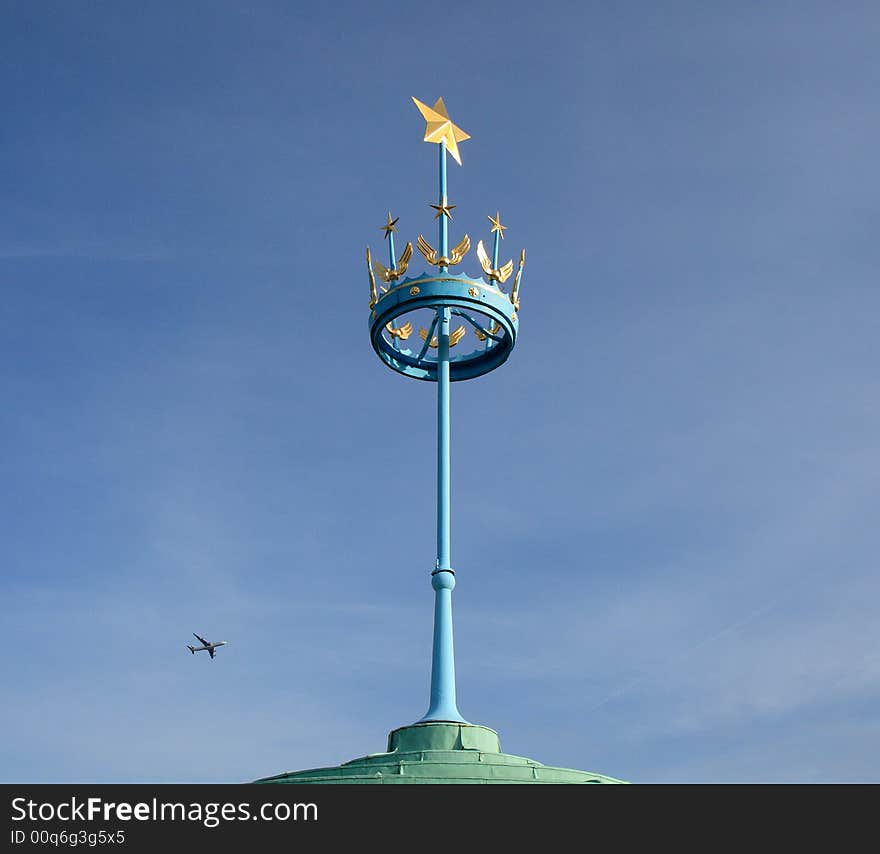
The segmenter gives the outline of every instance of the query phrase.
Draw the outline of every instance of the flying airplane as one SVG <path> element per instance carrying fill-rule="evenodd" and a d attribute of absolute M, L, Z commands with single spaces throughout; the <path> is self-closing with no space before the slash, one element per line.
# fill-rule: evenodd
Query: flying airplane
<path fill-rule="evenodd" d="M 197 651 L 202 651 L 207 650 L 212 660 L 215 656 L 215 648 L 228 644 L 226 641 L 222 641 L 211 643 L 193 632 L 193 634 L 203 646 L 197 647 L 187 645 L 193 655 Z"/>

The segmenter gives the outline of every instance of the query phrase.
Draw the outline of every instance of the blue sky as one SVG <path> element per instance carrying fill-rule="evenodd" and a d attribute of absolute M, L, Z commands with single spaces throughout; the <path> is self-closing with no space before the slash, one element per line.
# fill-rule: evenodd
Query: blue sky
<path fill-rule="evenodd" d="M 410 99 L 444 99 L 455 122 L 472 135 L 449 174 L 454 236 L 486 237 L 496 208 L 508 226 L 502 261 L 527 247 L 519 343 L 503 369 L 453 389 L 453 551 L 459 707 L 467 719 L 498 729 L 506 752 L 635 781 L 877 781 L 880 750 L 880 525 L 880 387 L 878 351 L 880 13 L 873 3 L 396 3 L 12 3 L 4 4 L 0 59 L 4 88 L 0 143 L 0 580 L 1 778 L 7 782 L 234 781 L 335 763 L 383 749 L 387 731 L 418 719 L 427 708 L 432 614 L 434 387 L 395 376 L 377 361 L 368 343 L 364 245 L 379 249 L 386 210 L 400 216 L 400 243 L 432 230 L 436 149 L 421 142 L 424 125 Z M 213 662 L 186 652 L 190 631 L 231 641 Z"/>

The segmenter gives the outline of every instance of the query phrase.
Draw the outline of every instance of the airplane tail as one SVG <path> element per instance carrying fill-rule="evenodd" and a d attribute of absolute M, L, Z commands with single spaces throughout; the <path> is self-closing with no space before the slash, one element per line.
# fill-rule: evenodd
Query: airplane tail
<path fill-rule="evenodd" d="M 187 646 L 190 650 L 193 655 L 195 651 L 195 648 L 192 646 L 188 645 Z"/>

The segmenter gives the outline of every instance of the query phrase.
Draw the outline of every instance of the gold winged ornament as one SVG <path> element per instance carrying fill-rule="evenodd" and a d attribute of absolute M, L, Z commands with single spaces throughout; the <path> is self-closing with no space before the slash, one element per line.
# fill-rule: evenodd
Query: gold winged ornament
<path fill-rule="evenodd" d="M 504 283 L 509 278 L 513 271 L 513 261 L 511 260 L 498 269 L 493 269 L 491 261 L 481 239 L 477 245 L 476 253 L 481 265 L 489 280 Z"/>
<path fill-rule="evenodd" d="M 420 235 L 417 240 L 417 247 L 428 263 L 438 267 L 446 267 L 458 264 L 470 248 L 470 238 L 466 233 L 463 238 L 451 251 L 449 257 L 443 256 L 438 257 L 436 250 Z"/>
<path fill-rule="evenodd" d="M 373 262 L 381 280 L 387 284 L 390 284 L 398 279 L 406 272 L 408 265 L 413 253 L 412 243 L 408 241 L 397 263 L 397 267 L 392 269 L 387 268 L 378 261 Z M 388 288 L 382 287 L 382 292 L 387 292 Z"/>
<path fill-rule="evenodd" d="M 375 279 L 372 267 L 371 254 L 370 248 L 366 247 L 366 260 L 370 284 L 370 299 L 369 308 L 373 309 L 378 301 L 378 296 Z"/>
<path fill-rule="evenodd" d="M 464 326 L 458 326 L 449 336 L 449 346 L 452 347 L 459 343 L 466 333 L 466 330 Z M 439 344 L 437 335 L 436 335 L 431 338 L 429 346 L 434 349 L 438 348 Z M 428 331 L 424 328 L 419 328 L 419 336 L 423 341 L 427 339 Z"/>
<path fill-rule="evenodd" d="M 385 327 L 386 331 L 391 335 L 393 339 L 407 340 L 413 331 L 412 323 L 408 321 L 403 326 L 395 328 L 391 322 L 387 323 Z"/>
<path fill-rule="evenodd" d="M 498 332 L 501 331 L 501 325 L 496 321 L 489 330 L 489 334 L 493 335 L 497 335 Z M 478 340 L 482 342 L 487 339 L 487 335 L 483 332 L 475 328 L 474 333 Z"/>
<path fill-rule="evenodd" d="M 522 249 L 519 264 L 513 287 L 509 297 L 510 301 L 514 307 L 514 310 L 518 312 L 520 308 L 519 292 L 520 282 L 523 270 L 525 258 L 525 250 Z"/>

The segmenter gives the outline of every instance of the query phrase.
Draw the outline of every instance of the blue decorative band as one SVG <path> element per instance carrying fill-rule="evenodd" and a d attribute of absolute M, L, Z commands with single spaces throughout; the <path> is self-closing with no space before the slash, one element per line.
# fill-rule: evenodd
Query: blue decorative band
<path fill-rule="evenodd" d="M 432 382 L 437 380 L 437 361 L 422 348 L 422 353 L 393 345 L 383 333 L 387 324 L 407 313 L 417 309 L 446 307 L 491 339 L 491 346 L 450 356 L 450 381 L 462 381 L 482 375 L 498 367 L 507 360 L 515 344 L 518 327 L 518 318 L 508 296 L 484 280 L 448 274 L 440 276 L 425 275 L 412 279 L 406 279 L 383 295 L 370 313 L 370 331 L 372 346 L 382 361 L 395 371 L 414 378 Z M 473 316 L 474 311 L 489 318 L 494 332 L 480 326 Z"/>

